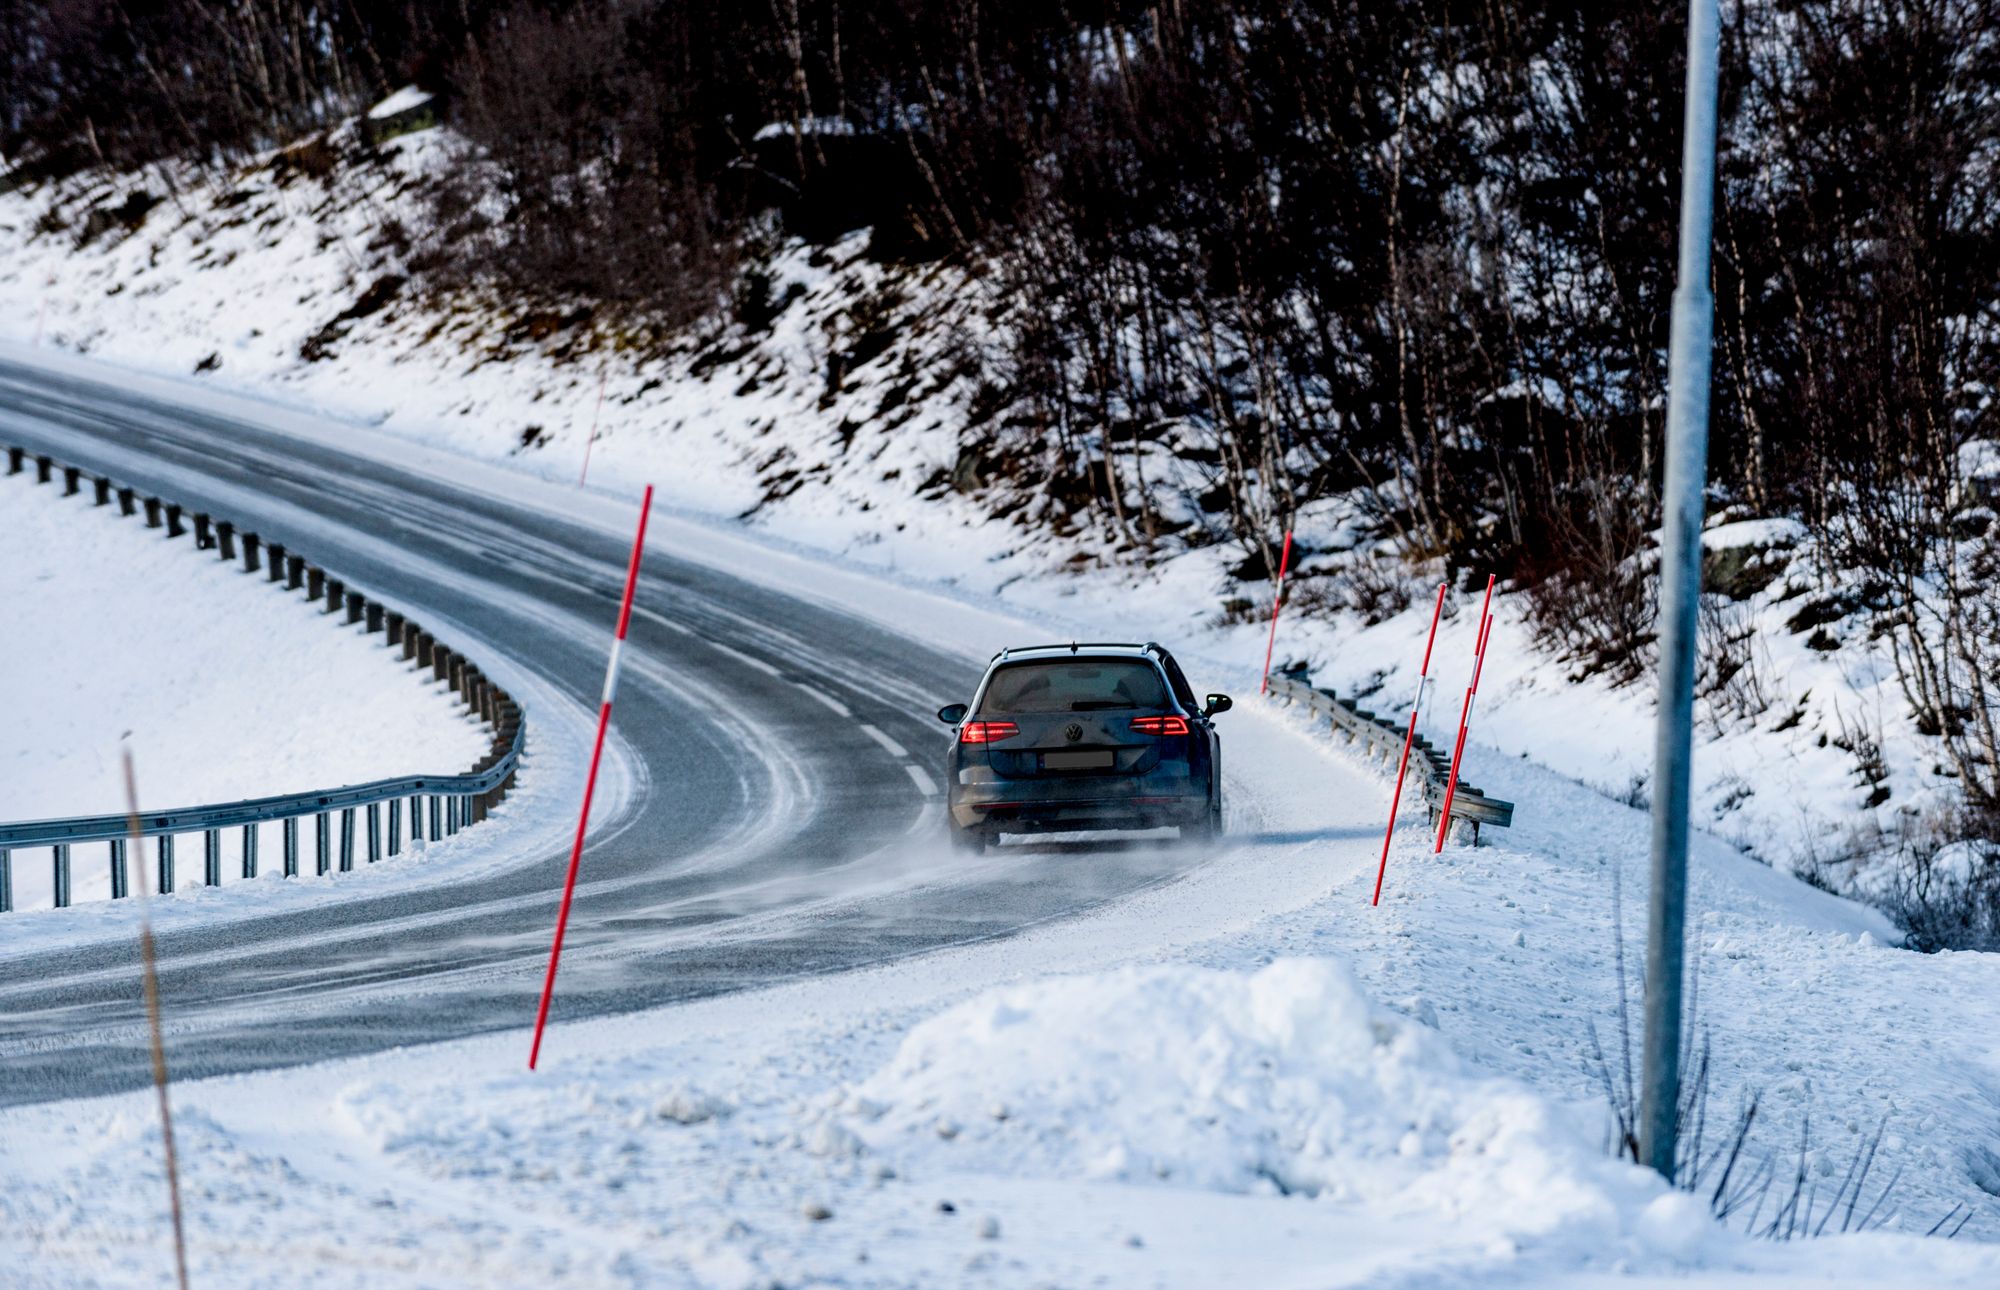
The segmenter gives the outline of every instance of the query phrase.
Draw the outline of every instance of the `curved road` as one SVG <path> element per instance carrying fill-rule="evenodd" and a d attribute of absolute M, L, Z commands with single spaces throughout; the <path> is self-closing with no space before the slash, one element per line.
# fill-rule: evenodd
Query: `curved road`
<path fill-rule="evenodd" d="M 950 857 L 938 823 L 936 703 L 967 693 L 979 668 L 962 655 L 821 604 L 729 576 L 650 543 L 620 689 L 616 725 L 643 765 L 628 811 L 590 852 L 572 919 L 554 1021 L 627 1011 L 1007 934 L 1159 880 L 1192 860 L 1167 848 L 1106 849 L 1082 859 L 1057 848 L 1016 851 L 970 863 Z M 0 360 L 0 437 L 230 518 L 433 622 L 458 621 L 478 638 L 455 641 L 484 662 L 494 649 L 593 710 L 628 540 L 428 474 L 261 425 L 248 402 L 220 414 L 113 383 Z M 364 872 L 305 909 L 161 933 L 162 990 L 175 1028 L 169 1055 L 177 1078 L 283 1066 L 524 1025 L 532 1018 L 566 854 L 548 843 L 521 863 L 411 890 L 372 890 Z M 5 959 L 0 987 L 0 1106 L 123 1090 L 148 1080 L 134 947 L 129 939 Z"/>

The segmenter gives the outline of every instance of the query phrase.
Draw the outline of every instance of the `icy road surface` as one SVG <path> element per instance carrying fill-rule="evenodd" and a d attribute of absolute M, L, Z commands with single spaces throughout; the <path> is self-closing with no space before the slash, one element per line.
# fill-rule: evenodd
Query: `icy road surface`
<path fill-rule="evenodd" d="M 527 790 L 488 824 L 424 860 L 406 860 L 382 883 L 268 885 L 161 910 L 162 979 L 181 1078 L 288 1065 L 518 1026 L 532 1014 L 560 882 L 578 743 L 595 703 L 622 577 L 631 507 L 323 426 L 245 401 L 168 402 L 155 388 L 0 362 L 0 436 L 237 520 L 412 612 L 490 667 L 529 707 Z M 965 698 L 987 650 L 1019 626 L 666 517 L 655 524 L 617 699 L 624 783 L 601 813 L 571 926 L 556 1020 L 619 1012 L 1006 935 L 1156 882 L 1206 858 L 1156 845 L 1091 854 L 1086 864 L 1059 848 L 973 865 L 949 857 L 937 795 L 941 704 Z M 0 929 L 0 1105 L 117 1091 L 146 1080 L 129 907 L 12 915 Z"/>

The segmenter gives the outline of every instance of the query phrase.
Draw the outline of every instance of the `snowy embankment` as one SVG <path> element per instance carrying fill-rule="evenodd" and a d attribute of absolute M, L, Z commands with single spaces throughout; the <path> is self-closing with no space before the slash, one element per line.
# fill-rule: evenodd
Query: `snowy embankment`
<path fill-rule="evenodd" d="M 1250 707 L 1224 720 L 1239 776 L 1231 848 L 1184 878 L 1075 920 L 907 963 L 553 1030 L 540 1074 L 526 1073 L 524 1032 L 175 1089 L 193 1257 L 202 1285 L 584 1285 L 1467 1284 L 1991 1285 L 2000 1275 L 2000 1246 L 1917 1237 L 1957 1200 L 1985 1204 L 1968 1237 L 1993 1218 L 1967 1170 L 1992 1134 L 1997 980 L 1988 956 L 1915 957 L 1883 946 L 1877 917 L 1709 844 L 1695 858 L 1703 1014 L 1718 1056 L 1717 1105 L 1759 1089 L 1770 1126 L 1755 1142 L 1788 1177 L 1805 1114 L 1814 1126 L 1806 1166 L 1822 1206 L 1880 1114 L 1892 1114 L 1874 1178 L 1902 1175 L 1872 1234 L 1781 1245 L 1749 1240 L 1708 1220 L 1705 1206 L 1606 1156 L 1585 1027 L 1616 1036 L 1609 873 L 1619 864 L 1636 886 L 1642 815 L 1597 810 L 1540 770 L 1507 784 L 1543 812 L 1507 844 L 1428 857 L 1412 837 L 1397 847 L 1385 906 L 1370 910 L 1377 797 L 1367 775 L 1286 714 Z M 152 1102 L 138 1094 L 0 1114 L 0 1146 L 17 1185 L 0 1190 L 0 1251 L 36 1285 L 152 1285 L 168 1239 Z"/>
<path fill-rule="evenodd" d="M 0 605 L 5 605 L 6 666 L 0 669 L 0 822 L 121 813 L 126 807 L 121 751 L 132 751 L 141 805 L 149 809 L 194 806 L 413 774 L 461 772 L 486 751 L 487 735 L 445 689 L 370 638 L 208 553 L 197 553 L 190 538 L 170 541 L 142 520 L 35 483 L 28 473 L 0 477 Z M 34 848 L 13 856 L 15 907 L 25 912 L 53 901 L 48 851 Z M 110 895 L 103 847 L 81 847 L 73 857 L 73 898 L 82 902 Z M 264 876 L 279 875 L 277 826 L 260 839 Z M 198 852 L 176 868 L 179 888 L 197 889 L 203 880 Z M 225 882 L 240 874 L 238 829 L 225 837 Z M 0 926 L 0 947 L 15 940 Z"/>

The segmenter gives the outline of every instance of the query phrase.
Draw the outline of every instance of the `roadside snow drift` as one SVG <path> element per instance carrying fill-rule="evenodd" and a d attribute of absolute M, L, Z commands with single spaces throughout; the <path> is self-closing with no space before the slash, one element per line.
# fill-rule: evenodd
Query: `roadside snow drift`
<path fill-rule="evenodd" d="M 156 810 L 330 787 L 405 774 L 462 772 L 485 751 L 486 734 L 438 684 L 362 633 L 182 538 L 171 541 L 139 520 L 22 475 L 0 477 L 0 633 L 7 665 L 0 669 L 0 822 L 116 813 L 125 809 L 120 750 L 132 748 L 142 806 Z M 32 909 L 52 904 L 51 869 L 38 849 L 14 855 L 15 908 Z M 90 848 L 76 855 L 73 894 L 78 901 L 108 896 L 109 871 Z M 225 872 L 237 873 L 238 830 L 227 831 Z M 182 862 L 177 875 L 181 886 L 200 885 L 201 865 Z M 263 844 L 275 856 L 275 828 Z"/>
<path fill-rule="evenodd" d="M 915 1027 L 887 1068 L 855 1090 L 866 1143 L 942 1168 L 1130 1182 L 1163 1182 L 1238 1193 L 1303 1195 L 1457 1216 L 1476 1214 L 1522 1229 L 1542 1230 L 1582 1216 L 1609 1217 L 1613 1207 L 1590 1176 L 1608 1172 L 1602 1153 L 1523 1086 L 1468 1072 L 1431 1028 L 1373 1005 L 1346 968 L 1332 960 L 1287 959 L 1252 973 L 1164 965 L 1083 978 L 1053 977 L 984 994 Z"/>

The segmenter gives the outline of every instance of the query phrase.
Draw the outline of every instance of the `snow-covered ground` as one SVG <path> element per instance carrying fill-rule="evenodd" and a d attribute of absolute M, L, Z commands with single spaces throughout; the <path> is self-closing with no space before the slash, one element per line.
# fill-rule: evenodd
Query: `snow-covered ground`
<path fill-rule="evenodd" d="M 1885 947 L 1878 918 L 1711 844 L 1696 859 L 1703 1010 L 1720 1062 L 1718 1102 L 1761 1089 L 1770 1126 L 1757 1140 L 1786 1170 L 1806 1111 L 1814 1124 L 1808 1167 L 1822 1205 L 1878 1116 L 1891 1114 L 1876 1180 L 1901 1172 L 1880 1233 L 1776 1245 L 1710 1223 L 1703 1205 L 1606 1156 L 1584 1027 L 1617 1032 L 1610 961 L 1611 865 L 1636 882 L 1642 818 L 1530 769 L 1539 822 L 1502 845 L 1427 857 L 1413 839 L 1398 845 L 1384 907 L 1367 907 L 1380 788 L 1289 714 L 1250 707 L 1225 720 L 1239 778 L 1232 849 L 1188 876 L 1078 920 L 892 967 L 552 1030 L 539 1075 L 524 1071 L 524 1032 L 175 1090 L 196 1279 L 218 1285 L 802 1285 L 1353 1285 L 1466 1284 L 1991 1285 L 2000 1275 L 2000 1246 L 1916 1237 L 1959 1199 L 1983 1206 L 1968 1234 L 1990 1235 L 1993 1209 L 1971 1181 L 1994 1115 L 1996 970 L 1985 956 L 1916 957 Z M 0 1114 L 0 1148 L 18 1185 L 0 1189 L 0 1252 L 36 1286 L 156 1284 L 168 1245 L 151 1098 L 135 1095 Z"/>
<path fill-rule="evenodd" d="M 1081 919 L 899 966 L 555 1031 L 542 1074 L 526 1075 L 521 1034 L 178 1088 L 198 1277 L 204 1284 L 884 1284 L 1521 1284 L 1999 1284 L 2000 985 L 1991 956 L 1906 954 L 1882 917 L 1765 868 L 1712 834 L 1697 838 L 1691 923 L 1719 1117 L 1759 1095 L 1757 1149 L 1791 1168 L 1800 1137 L 1820 1204 L 1886 1115 L 1872 1185 L 1898 1177 L 1880 1233 L 1779 1246 L 1745 1240 L 1606 1155 L 1589 1025 L 1618 1053 L 1612 874 L 1621 873 L 1635 925 L 1646 849 L 1644 815 L 1611 799 L 1646 762 L 1647 696 L 1579 682 L 1529 652 L 1518 612 L 1503 601 L 1466 777 L 1519 805 L 1515 829 L 1431 859 L 1411 836 L 1396 849 L 1383 908 L 1367 907 L 1385 785 L 1288 715 L 1246 706 L 1222 719 L 1236 781 L 1232 846 L 1193 874 Z M 335 202 L 311 180 L 258 169 L 159 206 L 139 229 L 74 248 L 81 215 L 145 180 L 0 196 L 0 325 L 14 336 L 323 410 L 423 445 L 559 481 L 575 479 L 594 423 L 590 479 L 616 489 L 655 474 L 695 550 L 937 634 L 1018 630 L 1171 639 L 1237 692 L 1264 645 L 1261 626 L 1210 630 L 1224 589 L 1219 553 L 1197 553 L 1150 570 L 1063 571 L 1061 542 L 1033 540 L 952 489 L 914 486 L 958 470 L 955 426 L 972 380 L 904 368 L 922 350 L 894 345 L 829 388 L 826 359 L 857 327 L 848 307 L 884 285 L 854 245 L 786 253 L 769 335 L 659 359 L 604 361 L 573 323 L 401 306 L 339 319 L 397 260 L 374 236 L 445 139 L 435 130 L 397 141 L 387 168 L 343 177 Z M 157 1132 L 146 1097 L 0 1114 L 0 1254 L 37 1284 L 154 1284 L 166 1264 Z M 1882 679 L 1851 653 L 1829 657 L 1803 722 L 1704 749 L 1703 809 L 1730 796 L 1724 776 L 1759 773 L 1751 820 L 1786 824 L 1767 854 L 1854 817 L 1849 753 L 1822 749 L 1812 728 Z M 1311 659 L 1341 689 L 1406 695 L 1423 625 L 1411 610 L 1365 631 L 1344 618 L 1284 626 L 1278 655 Z M 1474 607 L 1454 595 L 1433 717 L 1447 723 L 1465 677 Z M 899 336 L 942 329 L 937 283 L 884 308 Z M 1914 1237 L 1961 1203 L 1975 1214 L 1956 1243 Z M 1308 518 L 1318 551 L 1345 541 L 1333 520 Z M 52 206 L 65 233 L 35 231 Z"/>
<path fill-rule="evenodd" d="M 489 735 L 446 690 L 372 638 L 205 551 L 90 502 L 88 492 L 65 499 L 60 484 L 37 485 L 32 471 L 0 478 L 0 591 L 6 664 L 0 668 L 0 822 L 120 813 L 126 808 L 121 751 L 132 751 L 142 808 L 159 810 L 331 787 L 406 774 L 462 772 L 484 753 Z M 52 905 L 52 876 L 45 849 L 14 856 L 14 899 L 21 911 Z M 109 869 L 97 847 L 79 849 L 74 859 L 72 897 L 79 901 L 109 897 Z M 240 872 L 238 830 L 225 838 L 225 880 Z M 202 884 L 199 856 L 176 867 L 181 888 Z M 272 825 L 259 854 L 275 858 L 279 839 Z"/>

